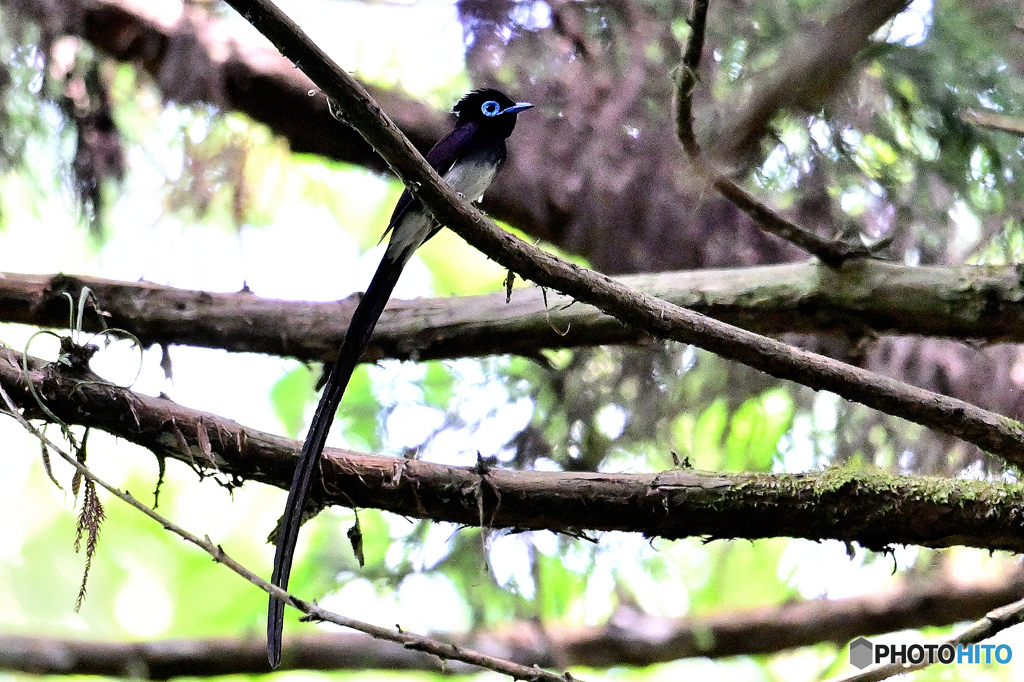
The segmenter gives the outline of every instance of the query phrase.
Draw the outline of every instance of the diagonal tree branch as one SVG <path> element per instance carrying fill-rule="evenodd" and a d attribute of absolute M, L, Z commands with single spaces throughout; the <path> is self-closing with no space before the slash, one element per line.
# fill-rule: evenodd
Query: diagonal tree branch
<path fill-rule="evenodd" d="M 953 647 L 966 646 L 984 641 L 1009 628 L 1024 622 L 1024 598 L 991 611 L 957 635 L 947 638 L 934 646 L 948 645 Z M 857 673 L 832 679 L 827 682 L 876 682 L 925 668 L 936 663 L 926 656 L 921 663 L 891 663 L 869 668 Z"/>
<path fill-rule="evenodd" d="M 828 390 L 848 399 L 957 437 L 1003 457 L 1013 464 L 1024 464 L 1024 429 L 1018 422 L 970 404 L 894 380 L 727 325 L 624 286 L 610 278 L 552 256 L 500 229 L 478 210 L 462 201 L 435 173 L 360 85 L 325 55 L 287 16 L 266 0 L 228 0 L 288 57 L 302 64 L 307 74 L 328 96 L 335 100 L 348 123 L 360 131 L 436 218 L 499 264 L 538 284 L 559 291 L 660 338 L 692 344 L 780 378 L 792 380 L 817 390 Z"/>
<path fill-rule="evenodd" d="M 961 120 L 967 123 L 1011 134 L 1017 136 L 1024 136 L 1024 122 L 1020 118 L 984 111 L 969 110 L 960 115 Z"/>
<path fill-rule="evenodd" d="M 824 642 L 844 645 L 853 638 L 924 626 L 939 626 L 979 617 L 1024 595 L 1024 581 L 1019 571 L 992 583 L 964 584 L 940 575 L 937 579 L 907 581 L 890 591 L 837 600 L 819 599 L 682 619 L 657 618 L 630 611 L 619 611 L 604 625 L 593 627 L 564 626 L 546 622 L 541 631 L 534 622 L 517 622 L 498 629 L 442 637 L 445 642 L 479 651 L 499 652 L 520 665 L 605 667 L 625 664 L 641 666 L 696 656 L 715 658 L 768 653 Z M 264 672 L 266 666 L 264 641 L 256 639 L 204 639 L 145 642 L 115 642 L 9 635 L 0 637 L 0 669 L 34 674 L 139 677 L 140 670 L 150 680 Z M 361 635 L 345 633 L 316 633 L 287 639 L 284 670 L 438 670 L 437 659 Z M 452 662 L 445 669 L 452 675 L 472 671 L 471 667 Z"/>
<path fill-rule="evenodd" d="M 694 161 L 695 167 L 699 168 L 702 174 L 710 179 L 710 183 L 723 196 L 752 219 L 764 230 L 795 245 L 833 267 L 838 267 L 850 259 L 867 257 L 871 252 L 864 246 L 851 244 L 841 240 L 824 239 L 815 233 L 787 219 L 742 187 L 735 181 L 714 169 L 707 161 L 701 158 Z"/>
<path fill-rule="evenodd" d="M 637 531 L 649 537 L 677 538 L 699 536 L 712 539 L 786 537 L 841 540 L 880 550 L 897 543 L 939 548 L 960 545 L 1024 552 L 1024 522 L 1015 511 L 1024 505 L 1024 491 L 1011 484 L 923 477 L 912 478 L 841 470 L 791 475 L 707 473 L 684 469 L 648 474 L 565 473 L 444 466 L 421 461 L 364 455 L 329 449 L 321 465 L 321 486 L 314 492 L 318 503 L 382 509 L 413 518 L 426 518 L 474 527 L 575 532 L 579 529 Z M 68 424 L 97 428 L 237 485 L 248 479 L 288 488 L 300 443 L 243 426 L 219 416 L 186 408 L 165 399 L 148 397 L 103 382 L 93 375 L 78 375 L 56 363 L 46 365 L 32 359 L 29 377 L 50 412 Z M 21 369 L 21 355 L 0 347 L 0 385 L 28 416 L 43 418 Z"/>

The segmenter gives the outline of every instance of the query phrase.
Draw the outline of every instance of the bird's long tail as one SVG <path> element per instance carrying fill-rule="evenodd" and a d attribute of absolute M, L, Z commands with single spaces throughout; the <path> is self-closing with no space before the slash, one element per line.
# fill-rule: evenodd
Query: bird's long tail
<path fill-rule="evenodd" d="M 286 590 L 302 518 L 310 487 L 334 417 L 351 376 L 368 343 L 377 322 L 386 305 L 404 267 L 415 249 L 394 249 L 389 247 L 354 313 L 337 359 L 331 370 L 305 440 L 278 529 L 272 584 Z M 278 667 L 281 657 L 282 633 L 285 604 L 271 595 L 269 602 L 267 633 L 268 658 L 272 667 Z"/>

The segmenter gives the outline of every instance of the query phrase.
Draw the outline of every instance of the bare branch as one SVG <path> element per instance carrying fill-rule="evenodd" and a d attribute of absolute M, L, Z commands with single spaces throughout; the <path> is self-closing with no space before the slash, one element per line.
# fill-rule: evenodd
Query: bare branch
<path fill-rule="evenodd" d="M 837 270 L 812 262 L 738 269 L 646 274 L 617 278 L 618 282 L 669 302 L 761 334 L 836 332 L 853 337 L 885 333 L 948 337 L 973 342 L 1024 342 L 1024 310 L 1016 303 L 1024 298 L 1024 287 L 1017 266 L 910 267 L 865 258 Z M 121 282 L 86 276 L 0 274 L 0 321 L 48 327 L 67 327 L 65 293 L 77 298 L 85 286 L 96 296 L 109 324 L 130 331 L 147 346 L 179 344 L 295 357 L 303 361 L 333 360 L 354 309 L 354 301 L 312 302 L 265 299 L 248 292 L 222 293 L 182 289 L 143 282 Z M 429 360 L 504 354 L 535 354 L 537 350 L 646 342 L 651 336 L 584 304 L 568 305 L 572 299 L 533 287 L 515 290 L 510 304 L 503 293 L 475 296 L 390 301 L 363 361 L 385 358 Z M 86 312 L 83 329 L 100 331 L 97 315 Z"/>
<path fill-rule="evenodd" d="M 711 183 L 720 194 L 731 201 L 760 227 L 766 231 L 799 247 L 833 268 L 838 268 L 849 259 L 867 257 L 871 252 L 863 245 L 853 245 L 838 239 L 824 239 L 814 232 L 787 219 L 738 185 L 735 181 L 712 168 L 709 163 L 702 158 L 694 162 L 703 167 L 701 172 L 710 177 Z"/>
<path fill-rule="evenodd" d="M 1004 630 L 1024 622 L 1024 598 L 992 611 L 959 634 L 944 640 L 935 646 L 948 645 L 954 647 L 974 644 L 994 636 Z M 922 663 L 891 664 L 878 666 L 847 676 L 833 678 L 827 682 L 875 682 L 928 667 L 937 661 L 929 662 L 927 655 Z"/>
<path fill-rule="evenodd" d="M 768 653 L 827 641 L 842 645 L 858 636 L 925 626 L 940 626 L 980 616 L 995 607 L 1024 595 L 1024 581 L 1019 570 L 992 583 L 964 584 L 942 575 L 929 580 L 909 580 L 890 591 L 837 600 L 818 599 L 681 619 L 658 618 L 625 609 L 613 615 L 606 624 L 594 628 L 545 623 L 541 632 L 536 623 L 521 621 L 494 630 L 443 636 L 444 642 L 481 651 L 510 652 L 507 657 L 521 665 L 602 667 L 626 664 L 640 666 L 695 656 L 714 658 Z M 140 671 L 150 680 L 265 672 L 265 645 L 261 639 L 208 639 L 120 642 L 9 635 L 0 637 L 0 669 L 37 674 L 81 674 L 139 678 Z M 438 659 L 352 633 L 315 633 L 286 639 L 284 670 L 439 670 Z M 454 663 L 445 667 L 447 673 L 471 672 L 470 667 Z"/>
<path fill-rule="evenodd" d="M 968 110 L 961 115 L 961 119 L 967 123 L 976 125 L 1011 134 L 1018 136 L 1024 136 L 1024 120 L 1014 117 L 995 113 L 988 111 L 982 111 Z"/>
<path fill-rule="evenodd" d="M 698 72 L 704 44 L 708 6 L 710 0 L 693 0 L 689 19 L 690 33 L 685 46 L 677 82 L 675 109 L 676 119 L 676 134 L 688 156 L 695 162 L 702 154 L 693 129 L 693 102 L 692 95 L 698 81 Z"/>

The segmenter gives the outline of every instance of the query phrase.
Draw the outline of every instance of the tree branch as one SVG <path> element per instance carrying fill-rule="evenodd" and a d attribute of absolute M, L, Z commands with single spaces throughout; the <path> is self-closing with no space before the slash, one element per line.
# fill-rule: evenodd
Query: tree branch
<path fill-rule="evenodd" d="M 828 641 L 841 646 L 854 638 L 911 628 L 946 625 L 981 616 L 1024 595 L 1024 581 L 1018 571 L 993 583 L 964 584 L 945 577 L 904 582 L 892 590 L 838 600 L 819 599 L 682 619 L 656 618 L 629 610 L 619 611 L 604 625 L 593 627 L 567 626 L 546 622 L 541 630 L 531 622 L 512 623 L 495 630 L 443 637 L 444 642 L 480 651 L 501 652 L 519 665 L 604 667 L 623 664 L 641 666 L 696 656 L 715 658 L 769 653 Z M 0 669 L 36 674 L 63 675 L 97 675 L 164 680 L 180 676 L 198 677 L 265 672 L 265 643 L 254 638 L 116 642 L 10 635 L 0 637 Z M 283 670 L 439 670 L 436 658 L 350 633 L 316 633 L 286 639 Z M 456 674 L 472 671 L 471 667 L 452 662 L 445 672 Z"/>
<path fill-rule="evenodd" d="M 694 133 L 693 124 L 693 92 L 698 82 L 699 66 L 702 55 L 705 38 L 707 13 L 710 0 L 692 0 L 689 20 L 690 32 L 683 50 L 675 97 L 675 113 L 676 135 L 687 155 L 693 160 L 701 157 L 702 151 Z"/>
<path fill-rule="evenodd" d="M 973 342 L 1024 343 L 1024 286 L 1018 266 L 910 267 L 873 260 L 857 260 L 837 270 L 812 262 L 725 270 L 706 270 L 618 277 L 620 283 L 669 302 L 761 334 L 837 332 L 851 337 L 884 333 L 946 337 Z M 68 326 L 68 294 L 76 301 L 87 286 L 100 302 L 107 325 L 128 330 L 145 344 L 186 345 L 295 357 L 305 361 L 332 361 L 347 329 L 355 301 L 309 302 L 260 298 L 249 292 L 221 293 L 181 289 L 144 282 L 122 282 L 87 276 L 0 274 L 0 321 L 59 328 Z M 390 301 L 363 361 L 387 358 L 427 360 L 505 354 L 535 354 L 538 350 L 644 342 L 651 337 L 638 328 L 626 326 L 597 309 L 553 292 L 531 287 L 516 290 L 508 304 L 503 293 L 461 297 Z M 100 331 L 98 316 L 89 314 L 83 322 L 85 331 Z"/>
<path fill-rule="evenodd" d="M 755 196 L 741 187 L 735 181 L 714 169 L 702 156 L 693 162 L 722 196 L 729 200 L 748 216 L 760 227 L 766 231 L 797 246 L 833 268 L 837 268 L 847 261 L 854 258 L 862 258 L 870 255 L 870 251 L 862 245 L 854 245 L 838 239 L 824 239 L 815 233 L 787 219 Z"/>
<path fill-rule="evenodd" d="M 982 111 L 968 110 L 960 115 L 961 120 L 969 124 L 975 125 L 1011 134 L 1019 137 L 1024 136 L 1024 121 L 1017 117 L 994 113 L 990 111 Z"/>
<path fill-rule="evenodd" d="M 412 518 L 426 518 L 469 526 L 576 532 L 580 529 L 629 531 L 670 539 L 697 536 L 713 539 L 787 537 L 837 539 L 880 550 L 899 543 L 937 548 L 959 545 L 1024 552 L 1024 521 L 1015 513 L 1024 503 L 1024 491 L 1011 484 L 923 477 L 907 477 L 839 470 L 797 475 L 721 474 L 678 469 L 654 474 L 572 473 L 491 469 L 482 474 L 475 468 L 444 466 L 421 461 L 363 455 L 329 448 L 321 465 L 321 486 L 314 491 L 317 503 L 381 509 Z M 252 480 L 288 488 L 300 443 L 241 426 L 233 421 L 110 385 L 92 375 L 80 376 L 56 363 L 45 365 L 32 359 L 29 377 L 50 413 L 67 423 L 97 428 L 237 485 L 240 480 Z M 0 347 L 0 385 L 26 414 L 44 419 L 24 377 L 19 353 Z"/>

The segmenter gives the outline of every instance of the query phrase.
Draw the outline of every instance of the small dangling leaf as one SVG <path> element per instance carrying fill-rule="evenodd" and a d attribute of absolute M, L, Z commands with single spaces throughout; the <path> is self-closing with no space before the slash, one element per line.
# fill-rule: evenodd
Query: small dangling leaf
<path fill-rule="evenodd" d="M 95 483 L 89 479 L 85 479 L 84 492 L 82 506 L 77 525 L 74 549 L 76 553 L 80 553 L 82 536 L 87 534 L 86 545 L 86 558 L 81 586 L 76 600 L 75 611 L 77 614 L 83 605 L 86 594 L 86 586 L 92 562 L 98 543 L 100 526 L 105 518 L 105 511 L 98 497 Z"/>
<path fill-rule="evenodd" d="M 504 282 L 506 291 L 506 304 L 510 303 L 515 279 L 515 274 L 512 270 L 508 270 L 506 278 Z"/>
<path fill-rule="evenodd" d="M 358 514 L 357 513 L 354 525 L 347 531 L 347 535 L 352 547 L 355 556 L 360 567 L 364 567 L 363 537 L 359 522 Z"/>

